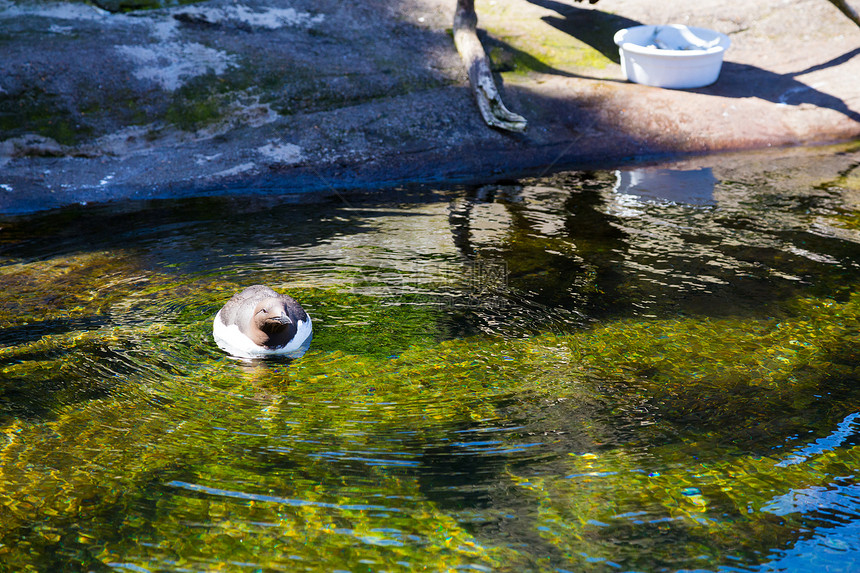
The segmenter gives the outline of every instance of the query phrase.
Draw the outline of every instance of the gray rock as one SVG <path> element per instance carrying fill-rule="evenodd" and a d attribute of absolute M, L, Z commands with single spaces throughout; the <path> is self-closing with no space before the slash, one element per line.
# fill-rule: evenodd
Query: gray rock
<path fill-rule="evenodd" d="M 839 141 L 860 137 L 860 82 L 845 81 L 860 76 L 860 29 L 824 0 L 803 3 L 720 1 L 603 0 L 593 7 L 546 0 L 478 2 L 479 37 L 504 73 L 496 76 L 508 108 L 529 120 L 527 133 L 515 136 L 488 128 L 481 120 L 451 36 L 455 0 L 370 0 L 355 3 L 337 0 L 211 1 L 129 12 L 119 3 L 109 11 L 84 3 L 1 3 L 0 12 L 3 63 L 0 74 L 0 212 L 32 211 L 71 203 L 221 193 L 336 192 L 341 189 L 382 187 L 411 182 L 482 181 L 567 167 L 609 165 L 658 156 Z M 611 37 L 615 30 L 638 23 L 689 23 L 728 32 L 733 42 L 719 81 L 708 88 L 680 91 L 654 89 L 623 82 Z"/>

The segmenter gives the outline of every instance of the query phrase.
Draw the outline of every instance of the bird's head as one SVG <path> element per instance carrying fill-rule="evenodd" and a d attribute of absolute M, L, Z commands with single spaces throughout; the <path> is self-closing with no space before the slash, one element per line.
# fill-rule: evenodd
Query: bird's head
<path fill-rule="evenodd" d="M 262 300 L 255 308 L 253 320 L 255 325 L 264 332 L 270 334 L 278 333 L 289 327 L 293 322 L 289 315 L 285 304 L 282 300 L 274 298 Z"/>

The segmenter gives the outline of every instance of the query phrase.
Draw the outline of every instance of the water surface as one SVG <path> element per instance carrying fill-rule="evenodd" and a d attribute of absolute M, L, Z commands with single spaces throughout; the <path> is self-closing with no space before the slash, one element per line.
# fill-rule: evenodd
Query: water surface
<path fill-rule="evenodd" d="M 860 565 L 860 385 L 860 166 L 857 146 L 716 158 L 611 171 L 569 172 L 477 187 L 415 188 L 335 195 L 325 199 L 270 195 L 79 207 L 1 220 L 0 234 L 0 571 L 753 571 L 856 570 Z M 314 319 L 314 343 L 303 359 L 242 362 L 223 355 L 211 339 L 211 317 L 235 291 L 262 282 L 299 299 Z"/>

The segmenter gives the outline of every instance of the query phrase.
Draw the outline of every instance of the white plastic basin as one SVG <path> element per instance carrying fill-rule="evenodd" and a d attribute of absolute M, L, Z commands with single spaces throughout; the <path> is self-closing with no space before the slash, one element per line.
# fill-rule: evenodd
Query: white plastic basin
<path fill-rule="evenodd" d="M 731 42 L 728 36 L 719 32 L 703 28 L 674 25 L 657 26 L 643 25 L 620 30 L 614 35 L 614 41 L 619 47 L 622 71 L 628 80 L 637 83 L 657 87 L 683 89 L 707 86 L 715 82 L 719 76 L 724 54 Z"/>

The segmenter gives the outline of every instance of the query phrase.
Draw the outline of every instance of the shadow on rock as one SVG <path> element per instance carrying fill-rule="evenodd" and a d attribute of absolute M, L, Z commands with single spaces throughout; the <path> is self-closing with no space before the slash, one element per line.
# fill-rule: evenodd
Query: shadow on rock
<path fill-rule="evenodd" d="M 825 63 L 797 72 L 785 74 L 777 74 L 754 66 L 729 62 L 724 62 L 718 82 L 710 86 L 689 91 L 711 95 L 735 98 L 757 97 L 777 104 L 794 106 L 808 104 L 837 111 L 854 121 L 860 122 L 860 113 L 852 109 L 841 99 L 829 94 L 821 92 L 795 78 L 841 64 L 860 54 L 860 47 Z"/>
<path fill-rule="evenodd" d="M 594 9 L 588 9 L 572 6 L 551 0 L 528 0 L 533 4 L 556 12 L 563 17 L 547 16 L 541 18 L 544 22 L 588 45 L 600 52 L 603 56 L 616 63 L 620 63 L 618 48 L 615 44 L 613 38 L 618 30 L 642 24 L 640 22 L 621 16 Z"/>

